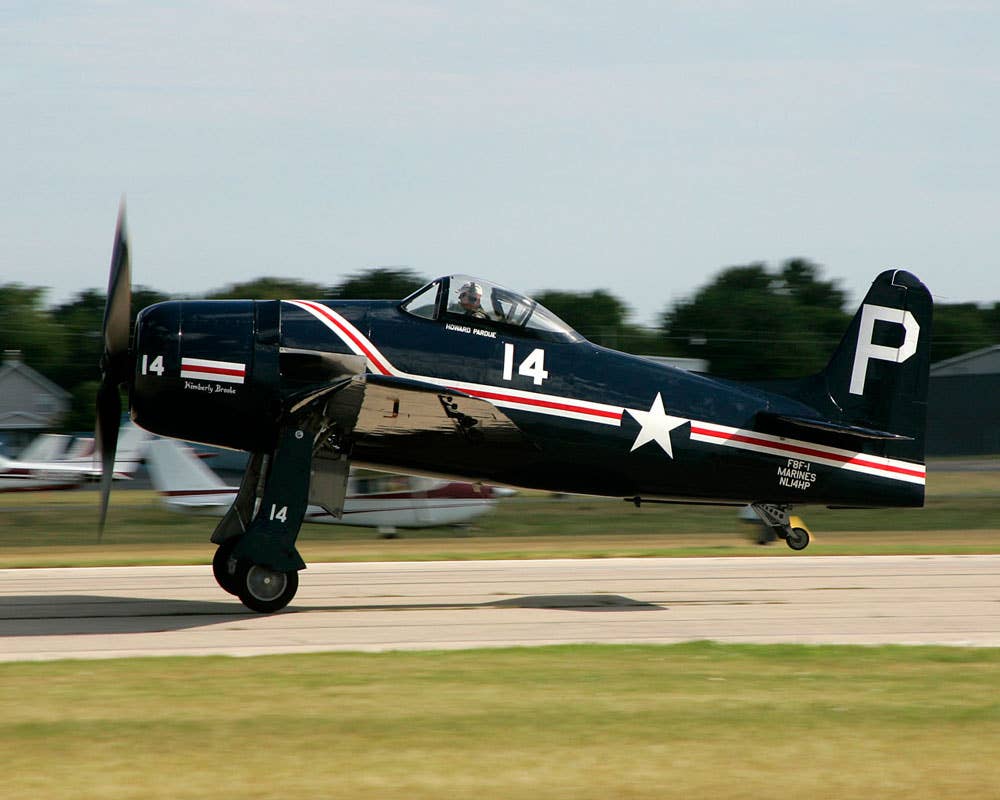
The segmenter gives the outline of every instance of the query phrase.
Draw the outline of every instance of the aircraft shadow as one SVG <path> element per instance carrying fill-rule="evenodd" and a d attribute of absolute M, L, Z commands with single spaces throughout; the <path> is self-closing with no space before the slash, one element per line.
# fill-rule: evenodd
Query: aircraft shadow
<path fill-rule="evenodd" d="M 544 595 L 513 598 L 481 604 L 485 607 L 512 608 L 561 609 L 579 611 L 605 612 L 614 611 L 637 611 L 664 610 L 663 606 L 633 599 L 619 595 L 593 594 L 595 595 Z"/>
<path fill-rule="evenodd" d="M 0 605 L 0 639 L 17 636 L 82 635 L 105 635 L 111 633 L 141 633 L 174 631 L 216 624 L 255 614 L 235 600 L 214 602 L 167 599 L 155 599 L 76 595 L 57 595 L 53 596 L 7 596 Z"/>
<path fill-rule="evenodd" d="M 111 633 L 149 633 L 175 631 L 221 624 L 238 619 L 267 619 L 243 607 L 236 601 L 208 601 L 132 598 L 78 595 L 14 596 L 5 598 L 0 608 L 0 640 L 7 637 L 66 635 L 105 635 Z M 439 610 L 469 608 L 513 608 L 608 612 L 664 610 L 663 606 L 634 600 L 623 595 L 548 595 L 516 597 L 482 603 L 440 603 L 364 604 L 344 606 L 310 606 L 293 604 L 280 614 L 316 612 Z"/>

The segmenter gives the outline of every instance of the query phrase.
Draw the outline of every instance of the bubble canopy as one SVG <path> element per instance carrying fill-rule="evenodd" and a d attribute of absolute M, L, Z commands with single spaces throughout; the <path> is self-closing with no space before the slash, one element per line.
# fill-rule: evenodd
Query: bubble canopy
<path fill-rule="evenodd" d="M 436 279 L 405 299 L 400 306 L 405 312 L 424 319 L 486 326 L 499 329 L 509 329 L 518 333 L 543 339 L 561 341 L 581 341 L 582 337 L 568 325 L 539 303 L 524 295 L 483 279 L 457 274 Z"/>

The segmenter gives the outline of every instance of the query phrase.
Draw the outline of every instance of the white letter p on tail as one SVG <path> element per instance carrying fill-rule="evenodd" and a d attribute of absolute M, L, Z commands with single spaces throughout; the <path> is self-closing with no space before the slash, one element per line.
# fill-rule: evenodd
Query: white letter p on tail
<path fill-rule="evenodd" d="M 899 363 L 903 363 L 916 353 L 920 327 L 913 315 L 909 311 L 876 305 L 865 304 L 862 308 L 861 318 L 849 390 L 851 394 L 863 395 L 869 359 L 875 359 Z M 900 348 L 873 344 L 874 327 L 877 320 L 902 325 L 904 329 L 904 340 Z"/>

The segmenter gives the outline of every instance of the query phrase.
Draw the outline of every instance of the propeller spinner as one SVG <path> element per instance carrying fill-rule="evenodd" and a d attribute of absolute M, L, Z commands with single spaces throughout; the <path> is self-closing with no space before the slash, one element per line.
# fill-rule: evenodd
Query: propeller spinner
<path fill-rule="evenodd" d="M 123 199 L 119 211 L 110 268 L 110 272 L 103 326 L 104 349 L 101 361 L 102 376 L 97 396 L 97 423 L 95 437 L 101 456 L 102 469 L 100 521 L 99 532 L 103 532 L 112 482 L 120 421 L 122 411 L 119 386 L 128 380 L 131 367 L 129 352 L 131 301 L 130 261 L 125 219 L 125 204 Z"/>

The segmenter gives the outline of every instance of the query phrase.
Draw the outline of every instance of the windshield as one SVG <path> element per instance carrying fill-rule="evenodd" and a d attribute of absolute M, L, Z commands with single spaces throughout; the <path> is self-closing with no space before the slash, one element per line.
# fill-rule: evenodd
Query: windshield
<path fill-rule="evenodd" d="M 428 319 L 461 319 L 466 323 L 484 323 L 491 327 L 519 329 L 523 333 L 533 334 L 544 338 L 577 341 L 582 338 L 569 326 L 541 305 L 527 296 L 481 279 L 466 275 L 454 275 L 432 282 L 402 302 L 402 308 L 411 314 Z"/>

